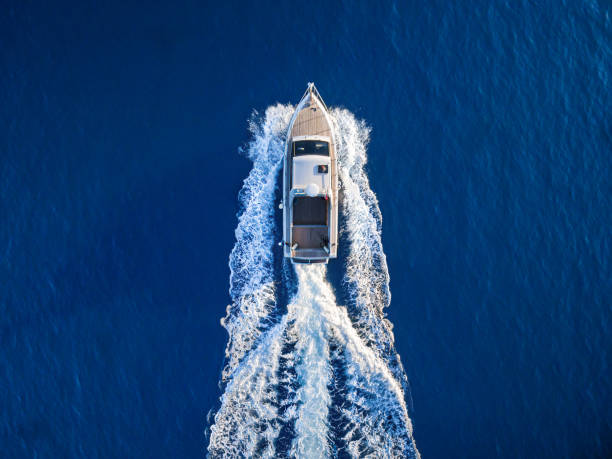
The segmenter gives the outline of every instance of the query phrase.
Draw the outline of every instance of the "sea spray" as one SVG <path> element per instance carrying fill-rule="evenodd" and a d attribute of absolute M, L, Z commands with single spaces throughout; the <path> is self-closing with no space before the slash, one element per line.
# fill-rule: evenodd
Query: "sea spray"
<path fill-rule="evenodd" d="M 291 451 L 294 456 L 314 458 L 329 456 L 329 447 L 327 435 L 330 398 L 328 387 L 331 375 L 328 341 L 329 330 L 326 321 L 321 319 L 327 309 L 334 306 L 335 302 L 331 289 L 324 279 L 324 266 L 296 265 L 298 277 L 298 291 L 288 307 L 288 314 L 295 319 L 294 333 L 296 337 L 295 356 L 296 362 L 295 366 L 299 385 L 296 396 L 298 404 L 297 418 L 295 424 L 296 437 L 293 442 Z"/>
<path fill-rule="evenodd" d="M 326 278 L 325 266 L 295 265 L 298 276 L 298 294 L 288 310 L 300 318 L 296 320 L 296 330 L 303 345 L 296 346 L 301 387 L 297 392 L 302 405 L 298 412 L 294 445 L 306 445 L 292 450 L 299 457 L 316 457 L 316 452 L 329 454 L 329 446 L 322 442 L 328 434 L 328 426 L 322 415 L 328 414 L 331 397 L 329 391 L 331 373 L 329 341 L 333 334 L 346 372 L 338 383 L 344 386 L 342 391 L 345 395 L 341 409 L 348 422 L 344 442 L 348 445 L 347 452 L 356 457 L 371 455 L 371 457 L 413 457 L 417 455 L 412 436 L 411 422 L 408 416 L 402 388 L 387 366 L 370 347 L 366 346 L 354 327 L 345 308 L 337 305 L 332 289 Z"/>
<path fill-rule="evenodd" d="M 230 294 L 232 301 L 222 322 L 229 335 L 228 344 L 226 348 L 226 364 L 222 376 L 223 380 L 227 380 L 240 361 L 253 346 L 263 329 L 267 327 L 270 313 L 276 305 L 273 264 L 274 208 L 273 203 L 278 173 L 283 158 L 285 132 L 293 110 L 291 106 L 276 105 L 268 108 L 260 121 L 255 115 L 249 124 L 252 138 L 245 151 L 253 166 L 239 194 L 241 208 L 235 233 L 236 243 L 230 255 Z"/>
<path fill-rule="evenodd" d="M 238 195 L 241 208 L 235 233 L 236 243 L 230 255 L 230 294 L 232 301 L 222 322 L 229 336 L 226 352 L 226 364 L 222 374 L 225 390 L 221 398 L 221 404 L 210 430 L 209 452 L 213 457 L 221 456 L 234 457 L 242 455 L 250 456 L 256 453 L 265 457 L 274 457 L 274 442 L 279 430 L 275 385 L 278 362 L 282 349 L 282 337 L 287 326 L 286 317 L 273 327 L 270 318 L 276 304 L 273 258 L 274 216 L 273 199 L 284 149 L 284 135 L 293 110 L 290 106 L 277 105 L 268 108 L 261 119 L 255 114 L 249 123 L 252 139 L 244 151 L 254 164 Z"/>
<path fill-rule="evenodd" d="M 337 149 L 339 165 L 339 173 L 343 189 L 343 198 L 341 210 L 345 219 L 344 231 L 349 246 L 344 279 L 351 305 L 351 317 L 361 337 L 382 359 L 386 360 L 396 378 L 406 389 L 407 380 L 399 357 L 394 348 L 394 337 L 392 331 L 392 324 L 385 318 L 385 309 L 390 304 L 391 296 L 386 258 L 382 244 L 382 217 L 376 196 L 370 187 L 365 168 L 367 160 L 367 145 L 369 141 L 370 129 L 365 122 L 358 120 L 347 109 L 334 109 L 332 113 L 334 118 L 338 141 Z"/>
<path fill-rule="evenodd" d="M 221 399 L 221 407 L 215 415 L 210 435 L 208 450 L 212 457 L 252 457 L 256 455 L 268 458 L 276 457 L 274 444 L 280 430 L 276 385 L 278 364 L 283 344 L 283 334 L 287 325 L 286 315 L 281 322 L 267 331 L 264 338 L 258 345 L 240 364 L 227 385 Z"/>

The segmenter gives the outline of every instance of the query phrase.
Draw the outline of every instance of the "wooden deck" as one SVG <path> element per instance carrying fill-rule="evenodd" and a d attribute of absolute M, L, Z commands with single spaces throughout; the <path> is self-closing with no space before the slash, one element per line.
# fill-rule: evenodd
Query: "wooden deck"
<path fill-rule="evenodd" d="M 317 96 L 311 93 L 308 97 L 302 110 L 298 113 L 291 130 L 288 134 L 287 148 L 291 149 L 291 139 L 298 136 L 316 135 L 321 136 L 326 136 L 330 137 L 331 183 L 331 200 L 333 204 L 330 225 L 329 256 L 321 249 L 305 249 L 292 251 L 290 247 L 294 241 L 286 240 L 283 248 L 285 256 L 312 257 L 328 257 L 333 258 L 337 257 L 338 239 L 338 176 L 336 154 L 332 128 L 328 123 L 325 115 L 323 102 L 318 103 L 313 99 Z M 289 197 L 291 186 L 292 157 L 291 152 L 287 151 L 285 156 L 284 173 L 284 201 L 285 205 L 284 220 L 285 229 L 292 227 Z M 290 236 L 284 233 L 284 238 Z M 301 235 L 300 240 L 306 235 Z"/>
<path fill-rule="evenodd" d="M 291 137 L 310 135 L 332 136 L 331 132 L 331 128 L 328 124 L 322 109 L 318 108 L 315 102 L 300 111 L 294 123 L 291 133 Z"/>
<path fill-rule="evenodd" d="M 298 252 L 302 249 L 320 249 L 322 242 L 327 240 L 328 236 L 328 227 L 325 225 L 313 226 L 293 226 L 292 231 L 293 241 L 298 243 L 300 248 L 295 252 Z"/>

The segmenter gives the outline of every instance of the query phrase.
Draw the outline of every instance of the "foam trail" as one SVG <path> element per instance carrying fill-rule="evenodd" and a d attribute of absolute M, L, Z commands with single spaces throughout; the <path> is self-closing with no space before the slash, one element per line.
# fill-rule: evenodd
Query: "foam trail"
<path fill-rule="evenodd" d="M 412 435 L 412 427 L 405 401 L 405 374 L 394 348 L 391 324 L 384 318 L 384 309 L 390 302 L 389 279 L 381 239 L 381 218 L 376 197 L 369 187 L 364 168 L 369 129 L 346 110 L 333 110 L 338 136 L 338 155 L 344 198 L 342 209 L 346 224 L 343 230 L 348 243 L 347 272 L 344 281 L 350 301 L 350 316 L 346 308 L 338 306 L 331 286 L 326 280 L 326 266 L 295 265 L 297 286 L 293 285 L 290 266 L 284 263 L 281 278 L 294 293 L 284 316 L 280 317 L 274 286 L 273 239 L 275 235 L 273 202 L 278 172 L 282 157 L 285 132 L 293 107 L 278 105 L 268 108 L 260 124 L 252 123 L 253 139 L 246 152 L 254 165 L 240 193 L 242 209 L 236 234 L 237 241 L 230 257 L 232 303 L 223 322 L 228 331 L 227 362 L 221 379 L 226 385 L 210 431 L 209 455 L 213 457 L 328 457 L 346 453 L 353 457 L 419 457 Z M 340 425 L 330 429 L 331 412 L 340 414 Z"/>
<path fill-rule="evenodd" d="M 293 442 L 291 452 L 296 457 L 306 457 L 311 458 L 328 457 L 330 452 L 327 438 L 329 405 L 331 401 L 328 387 L 331 375 L 328 341 L 329 329 L 328 324 L 320 318 L 335 303 L 331 289 L 323 279 L 323 268 L 319 266 L 296 266 L 298 277 L 298 292 L 288 308 L 288 314 L 295 318 L 294 332 L 296 336 L 295 356 L 299 387 L 296 399 L 299 407 L 295 424 L 296 437 Z"/>
<path fill-rule="evenodd" d="M 260 344 L 243 361 L 235 371 L 221 398 L 221 407 L 215 415 L 208 448 L 210 455 L 214 457 L 252 457 L 256 455 L 269 458 L 276 456 L 274 443 L 280 430 L 278 408 L 275 386 L 279 361 L 283 343 L 283 335 L 287 326 L 286 315 L 281 322 L 268 331 Z"/>
<path fill-rule="evenodd" d="M 346 262 L 346 272 L 344 280 L 348 288 L 348 295 L 351 301 L 354 323 L 364 341 L 383 359 L 388 363 L 394 375 L 403 386 L 407 386 L 407 380 L 398 355 L 395 351 L 392 324 L 386 319 L 384 309 L 390 305 L 391 296 L 386 258 L 382 245 L 382 217 L 376 196 L 369 186 L 369 181 L 364 168 L 367 161 L 366 147 L 369 141 L 370 129 L 363 121 L 358 120 L 346 109 L 336 109 L 332 112 L 338 134 L 338 156 L 340 177 L 344 193 L 344 198 L 341 208 L 346 221 L 345 230 L 349 244 L 349 251 Z"/>
<path fill-rule="evenodd" d="M 277 178 L 284 150 L 284 135 L 293 110 L 291 106 L 276 105 L 268 108 L 261 123 L 254 118 L 250 121 L 250 129 L 253 137 L 246 150 L 247 155 L 253 162 L 253 167 L 245 181 L 238 197 L 242 208 L 235 234 L 236 242 L 230 256 L 230 294 L 233 300 L 222 323 L 228 332 L 229 338 L 226 350 L 226 365 L 222 377 L 224 381 L 228 379 L 240 361 L 253 346 L 262 331 L 270 324 L 265 322 L 276 305 L 274 288 L 273 255 L 274 206 L 273 201 Z"/>
<path fill-rule="evenodd" d="M 302 381 L 305 388 L 301 401 L 303 405 L 298 415 L 295 444 L 306 443 L 308 448 L 294 449 L 297 457 L 320 457 L 314 453 L 329 454 L 329 446 L 325 446 L 324 439 L 327 434 L 327 423 L 322 421 L 323 415 L 327 416 L 330 399 L 328 384 L 330 377 L 328 342 L 331 335 L 338 343 L 346 369 L 344 381 L 346 397 L 343 412 L 349 423 L 345 440 L 348 444 L 348 452 L 354 457 L 413 457 L 417 455 L 412 436 L 412 430 L 406 407 L 402 388 L 387 366 L 370 347 L 366 346 L 354 327 L 345 308 L 337 305 L 331 286 L 325 279 L 325 267 L 297 265 L 296 269 L 299 284 L 296 302 L 302 309 L 297 313 L 296 332 L 303 336 L 306 352 L 302 352 L 301 363 L 314 384 L 307 380 Z M 322 389 L 324 381 L 327 388 Z"/>
<path fill-rule="evenodd" d="M 230 255 L 230 292 L 232 302 L 222 323 L 229 335 L 226 351 L 226 363 L 221 380 L 227 384 L 210 430 L 208 453 L 214 457 L 262 456 L 272 458 L 275 454 L 274 442 L 280 430 L 276 389 L 277 371 L 287 325 L 286 317 L 275 325 L 272 317 L 276 304 L 273 264 L 274 214 L 273 203 L 277 177 L 284 149 L 284 136 L 293 108 L 289 106 L 276 105 L 267 109 L 262 120 L 252 119 L 250 125 L 252 139 L 245 152 L 253 162 L 253 168 L 245 180 L 239 195 L 241 210 L 236 235 L 236 243 Z"/>

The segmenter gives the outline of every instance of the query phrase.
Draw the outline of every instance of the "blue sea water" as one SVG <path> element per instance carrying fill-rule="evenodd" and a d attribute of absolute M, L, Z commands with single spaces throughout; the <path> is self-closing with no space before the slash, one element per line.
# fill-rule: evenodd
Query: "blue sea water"
<path fill-rule="evenodd" d="M 387 311 L 411 389 L 408 400 L 416 444 L 423 457 L 609 457 L 612 453 L 611 338 L 611 171 L 610 74 L 612 70 L 610 3 L 604 2 L 388 2 L 284 3 L 130 2 L 5 2 L 0 22 L 0 449 L 6 457 L 200 457 L 206 453 L 209 410 L 217 410 L 227 334 L 219 322 L 228 303 L 228 256 L 234 245 L 239 190 L 252 164 L 238 149 L 251 139 L 246 120 L 276 102 L 296 103 L 307 81 L 315 81 L 328 105 L 345 107 L 372 128 L 366 169 L 383 217 L 382 237 L 391 279 L 392 302 Z"/>

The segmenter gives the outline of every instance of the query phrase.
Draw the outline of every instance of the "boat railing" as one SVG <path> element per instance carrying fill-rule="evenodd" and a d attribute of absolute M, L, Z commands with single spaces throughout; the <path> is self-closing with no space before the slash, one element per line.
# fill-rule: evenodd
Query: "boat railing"
<path fill-rule="evenodd" d="M 323 100 L 314 83 L 315 82 L 309 82 L 306 90 L 302 98 L 303 99 L 309 94 L 314 94 L 322 104 L 327 112 L 328 110 L 329 112 L 328 108 Z"/>

